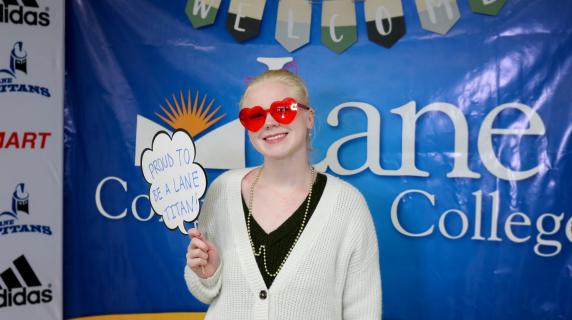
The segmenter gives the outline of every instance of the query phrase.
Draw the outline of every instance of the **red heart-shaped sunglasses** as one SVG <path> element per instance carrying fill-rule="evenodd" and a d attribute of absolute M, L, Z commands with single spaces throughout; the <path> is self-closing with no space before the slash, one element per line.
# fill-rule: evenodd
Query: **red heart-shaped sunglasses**
<path fill-rule="evenodd" d="M 247 107 L 240 110 L 239 117 L 240 121 L 244 127 L 250 131 L 255 132 L 261 129 L 264 125 L 268 113 L 280 124 L 289 124 L 295 119 L 299 107 L 308 111 L 310 108 L 304 104 L 298 103 L 294 98 L 289 97 L 282 100 L 273 102 L 268 109 L 264 109 L 260 106 Z"/>

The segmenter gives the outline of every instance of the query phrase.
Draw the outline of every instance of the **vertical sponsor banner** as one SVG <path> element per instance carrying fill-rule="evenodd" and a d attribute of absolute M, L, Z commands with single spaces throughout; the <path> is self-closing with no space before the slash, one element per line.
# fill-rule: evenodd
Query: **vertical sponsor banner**
<path fill-rule="evenodd" d="M 372 41 L 384 47 L 389 48 L 391 47 L 405 34 L 406 30 L 404 15 L 401 0 L 369 0 L 364 3 L 364 9 L 368 38 Z"/>
<path fill-rule="evenodd" d="M 0 2 L 0 319 L 63 319 L 62 292 L 62 222 L 63 114 L 64 0 L 11 0 Z"/>
<path fill-rule="evenodd" d="M 257 36 L 260 30 L 266 0 L 231 0 L 227 20 L 227 30 L 238 42 L 242 42 Z"/>
<path fill-rule="evenodd" d="M 215 20 L 221 4 L 221 0 L 188 0 L 186 6 L 185 12 L 188 18 L 191 22 L 194 28 L 198 28 L 206 26 L 213 24 Z"/>
<path fill-rule="evenodd" d="M 340 53 L 347 49 L 357 41 L 357 30 L 356 21 L 355 2 L 352 0 L 335 0 L 333 1 L 322 1 L 322 7 L 321 30 L 321 40 L 324 45 L 331 50 L 337 53 Z"/>
<path fill-rule="evenodd" d="M 460 18 L 460 12 L 457 4 L 457 0 L 415 0 L 420 21 L 423 28 L 429 31 L 445 35 Z"/>
<path fill-rule="evenodd" d="M 301 47 L 309 42 L 312 11 L 312 3 L 308 0 L 281 0 L 278 5 L 278 10 L 277 17 L 275 38 L 284 48 L 291 52 Z"/>

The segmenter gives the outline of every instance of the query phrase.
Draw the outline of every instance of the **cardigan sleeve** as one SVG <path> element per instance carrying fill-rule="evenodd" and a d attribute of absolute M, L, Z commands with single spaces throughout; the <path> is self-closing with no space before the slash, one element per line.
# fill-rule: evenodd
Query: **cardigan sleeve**
<path fill-rule="evenodd" d="M 198 220 L 199 226 L 206 238 L 214 244 L 219 251 L 220 263 L 216 271 L 211 277 L 204 279 L 195 274 L 189 266 L 185 264 L 184 273 L 184 278 L 190 292 L 200 301 L 206 304 L 210 304 L 218 295 L 221 289 L 222 283 L 222 271 L 223 265 L 222 256 L 220 252 L 220 246 L 218 246 L 215 236 L 216 212 L 219 207 L 217 204 L 220 200 L 222 188 L 219 178 L 211 186 L 207 192 Z"/>
<path fill-rule="evenodd" d="M 220 290 L 222 283 L 221 275 L 222 265 L 222 260 L 220 265 L 212 276 L 206 279 L 201 278 L 192 271 L 189 266 L 185 265 L 184 275 L 187 286 L 190 292 L 200 301 L 206 304 L 210 304 L 218 294 Z"/>
<path fill-rule="evenodd" d="M 381 319 L 382 306 L 381 289 L 381 281 L 378 248 L 378 243 L 374 224 L 366 202 L 362 195 L 358 193 L 358 199 L 355 211 L 355 217 L 351 228 L 352 236 L 352 251 L 347 272 L 343 295 L 343 320 L 360 319 L 373 319 L 377 320 Z"/>

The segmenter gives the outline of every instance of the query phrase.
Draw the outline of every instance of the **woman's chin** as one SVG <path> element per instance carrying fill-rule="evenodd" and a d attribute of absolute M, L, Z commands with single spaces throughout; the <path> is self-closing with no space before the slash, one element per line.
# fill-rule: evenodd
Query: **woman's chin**
<path fill-rule="evenodd" d="M 302 146 L 296 147 L 291 145 L 280 147 L 277 145 L 273 145 L 269 146 L 265 146 L 259 149 L 260 153 L 266 158 L 264 159 L 273 160 L 282 160 L 294 157 L 295 155 L 300 154 L 307 152 L 306 147 Z"/>
<path fill-rule="evenodd" d="M 272 150 L 272 148 L 264 148 L 261 152 L 265 159 L 274 160 L 282 160 L 287 158 L 293 153 L 286 151 L 288 150 Z"/>

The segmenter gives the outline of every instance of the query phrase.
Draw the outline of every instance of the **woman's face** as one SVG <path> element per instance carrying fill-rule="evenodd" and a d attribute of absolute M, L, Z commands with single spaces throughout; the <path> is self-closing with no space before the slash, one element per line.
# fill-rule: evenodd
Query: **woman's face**
<path fill-rule="evenodd" d="M 308 130 L 313 127 L 313 115 L 310 111 L 299 108 L 296 117 L 290 124 L 286 125 L 278 123 L 273 117 L 267 114 L 264 126 L 259 131 L 255 132 L 248 131 L 251 142 L 257 151 L 267 158 L 278 159 L 284 159 L 296 154 L 307 154 L 307 138 Z M 243 107 L 260 106 L 265 109 L 269 108 L 272 102 L 281 100 L 287 97 L 291 97 L 297 100 L 298 98 L 295 94 L 295 90 L 286 84 L 278 80 L 268 80 L 252 85 L 243 100 Z"/>

